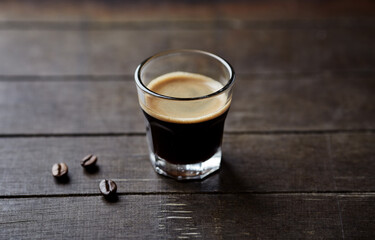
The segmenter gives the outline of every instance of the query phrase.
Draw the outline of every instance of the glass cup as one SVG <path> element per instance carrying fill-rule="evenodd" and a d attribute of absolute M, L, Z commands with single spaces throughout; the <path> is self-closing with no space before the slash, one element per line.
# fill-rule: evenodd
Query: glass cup
<path fill-rule="evenodd" d="M 150 160 L 157 173 L 180 180 L 193 179 L 201 179 L 219 169 L 222 156 L 221 147 L 225 120 L 230 106 L 235 75 L 232 67 L 227 61 L 211 53 L 203 51 L 182 49 L 183 50 L 173 50 L 159 53 L 143 61 L 137 68 L 135 72 L 135 78 L 140 106 L 145 116 L 146 124 L 146 131 L 148 143 Z"/>

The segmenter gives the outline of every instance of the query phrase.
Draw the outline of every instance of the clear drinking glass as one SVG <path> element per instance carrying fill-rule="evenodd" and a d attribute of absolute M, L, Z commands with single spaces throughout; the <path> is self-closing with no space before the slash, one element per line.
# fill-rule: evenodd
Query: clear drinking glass
<path fill-rule="evenodd" d="M 184 50 L 173 50 L 159 53 L 143 61 L 137 68 L 135 72 L 135 80 L 137 88 L 139 102 L 146 119 L 146 128 L 150 160 L 156 172 L 179 180 L 192 179 L 201 179 L 219 169 L 222 156 L 221 147 L 225 119 L 229 109 L 232 97 L 232 92 L 235 76 L 233 69 L 227 61 L 213 54 L 203 51 L 182 49 Z"/>

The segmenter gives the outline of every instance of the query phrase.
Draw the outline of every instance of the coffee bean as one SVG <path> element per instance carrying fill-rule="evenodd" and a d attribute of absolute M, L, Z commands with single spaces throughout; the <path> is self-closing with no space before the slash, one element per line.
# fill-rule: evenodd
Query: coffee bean
<path fill-rule="evenodd" d="M 52 175 L 55 177 L 61 177 L 65 176 L 68 172 L 68 168 L 66 164 L 64 163 L 55 163 L 52 168 Z"/>
<path fill-rule="evenodd" d="M 100 190 L 103 195 L 109 197 L 109 196 L 113 196 L 116 192 L 117 190 L 117 186 L 115 182 L 114 181 L 105 179 L 100 182 L 99 187 Z"/>
<path fill-rule="evenodd" d="M 89 155 L 88 155 L 81 160 L 81 166 L 84 167 L 89 167 L 94 166 L 97 161 L 98 157 L 97 159 L 97 156 L 91 154 Z"/>

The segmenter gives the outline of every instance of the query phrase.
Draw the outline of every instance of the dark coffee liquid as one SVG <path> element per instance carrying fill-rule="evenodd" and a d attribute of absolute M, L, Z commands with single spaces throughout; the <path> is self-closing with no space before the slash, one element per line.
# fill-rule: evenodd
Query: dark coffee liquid
<path fill-rule="evenodd" d="M 173 164 L 189 164 L 201 162 L 207 160 L 215 154 L 221 145 L 225 119 L 228 112 L 228 108 L 226 111 L 214 118 L 205 121 L 194 123 L 177 123 L 164 121 L 156 118 L 143 111 L 147 121 L 147 136 L 153 151 L 156 155 Z"/>
<path fill-rule="evenodd" d="M 150 96 L 146 96 L 141 104 L 145 116 L 147 121 L 147 134 L 152 153 L 170 163 L 177 164 L 190 164 L 203 162 L 209 159 L 217 152 L 221 145 L 224 123 L 229 106 L 226 95 L 222 94 L 217 96 L 200 100 L 186 101 L 167 100 Z M 185 98 L 189 98 L 207 95 L 216 91 L 223 87 L 222 84 L 206 76 L 191 73 L 181 72 L 173 72 L 161 76 L 151 81 L 148 85 L 149 89 L 163 95 Z"/>

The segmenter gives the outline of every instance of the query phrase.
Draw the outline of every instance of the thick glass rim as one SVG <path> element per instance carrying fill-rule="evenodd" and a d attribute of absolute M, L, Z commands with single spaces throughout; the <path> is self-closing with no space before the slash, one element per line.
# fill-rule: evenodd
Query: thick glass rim
<path fill-rule="evenodd" d="M 137 68 L 134 75 L 137 86 L 144 92 L 158 98 L 161 98 L 169 100 L 183 101 L 187 101 L 204 99 L 213 97 L 218 95 L 224 92 L 234 84 L 235 76 L 234 70 L 230 63 L 221 57 L 206 51 L 201 50 L 189 49 L 177 49 L 175 50 L 171 50 L 159 52 L 144 60 Z M 177 54 L 180 53 L 196 53 L 205 55 L 213 58 L 219 61 L 225 66 L 229 73 L 229 79 L 227 83 L 220 89 L 214 92 L 207 95 L 197 97 L 189 98 L 182 98 L 169 96 L 160 94 L 153 91 L 149 89 L 145 86 L 141 80 L 141 75 L 142 70 L 146 64 L 155 59 L 167 55 Z"/>

